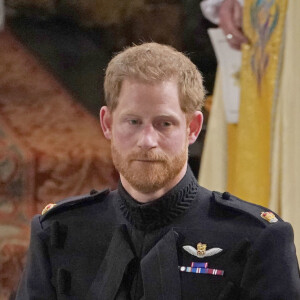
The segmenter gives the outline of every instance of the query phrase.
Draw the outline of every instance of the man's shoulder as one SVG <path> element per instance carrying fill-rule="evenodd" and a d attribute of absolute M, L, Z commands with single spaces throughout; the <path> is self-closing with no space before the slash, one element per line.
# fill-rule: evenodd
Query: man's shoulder
<path fill-rule="evenodd" d="M 212 202 L 221 209 L 226 211 L 235 212 L 246 216 L 253 220 L 254 222 L 258 222 L 265 227 L 269 226 L 271 224 L 279 223 L 283 222 L 279 215 L 269 209 L 259 205 L 249 202 L 243 200 L 227 192 L 222 193 L 214 191 L 211 198 Z"/>
<path fill-rule="evenodd" d="M 110 193 L 110 189 L 106 189 L 98 191 L 93 189 L 89 194 L 75 196 L 64 199 L 55 203 L 51 203 L 47 204 L 38 217 L 41 223 L 54 217 L 55 216 L 59 216 L 63 214 L 61 213 L 67 212 L 72 210 L 73 213 L 80 213 L 80 211 L 88 207 L 91 207 L 91 209 L 95 209 L 93 207 L 94 204 L 102 203 L 107 197 Z"/>

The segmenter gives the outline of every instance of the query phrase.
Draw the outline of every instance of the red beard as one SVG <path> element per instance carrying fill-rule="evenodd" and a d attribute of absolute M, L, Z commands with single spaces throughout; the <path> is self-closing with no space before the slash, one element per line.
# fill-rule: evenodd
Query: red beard
<path fill-rule="evenodd" d="M 143 151 L 143 150 L 132 152 L 127 155 L 123 155 L 115 146 L 112 139 L 111 144 L 112 157 L 114 165 L 119 172 L 129 183 L 133 187 L 138 191 L 144 193 L 152 193 L 164 187 L 178 175 L 186 163 L 188 156 L 188 143 L 185 144 L 181 152 L 177 155 L 170 157 L 164 153 L 159 153 L 155 150 Z"/>

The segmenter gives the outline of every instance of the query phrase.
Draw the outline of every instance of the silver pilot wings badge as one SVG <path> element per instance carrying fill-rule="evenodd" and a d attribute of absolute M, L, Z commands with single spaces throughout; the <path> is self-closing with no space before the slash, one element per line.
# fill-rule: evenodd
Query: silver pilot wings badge
<path fill-rule="evenodd" d="M 208 250 L 206 250 L 207 246 L 206 244 L 198 243 L 197 245 L 197 249 L 189 245 L 183 246 L 183 249 L 192 255 L 198 257 L 198 258 L 202 258 L 212 256 L 217 254 L 223 251 L 223 249 L 219 248 L 212 248 Z"/>

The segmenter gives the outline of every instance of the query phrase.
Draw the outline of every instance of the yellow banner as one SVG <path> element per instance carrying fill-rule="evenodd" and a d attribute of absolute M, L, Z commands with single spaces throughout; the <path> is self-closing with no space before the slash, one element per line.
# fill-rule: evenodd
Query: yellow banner
<path fill-rule="evenodd" d="M 286 11 L 287 5 L 287 0 L 246 0 L 244 7 L 244 31 L 250 42 L 250 45 L 244 45 L 242 51 L 241 86 L 241 90 L 240 113 L 238 125 L 228 125 L 228 191 L 244 199 L 268 207 L 270 194 L 270 156 L 272 113 L 272 107 L 276 100 L 276 93 L 278 85 L 278 77 L 280 69 L 281 54 Z"/>

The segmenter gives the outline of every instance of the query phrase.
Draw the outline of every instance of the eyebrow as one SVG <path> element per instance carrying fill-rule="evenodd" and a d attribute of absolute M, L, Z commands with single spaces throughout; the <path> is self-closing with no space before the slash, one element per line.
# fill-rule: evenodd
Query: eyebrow
<path fill-rule="evenodd" d="M 161 114 L 160 114 L 156 116 L 153 117 L 155 118 L 174 118 L 178 119 L 178 116 L 174 113 L 163 113 Z M 135 112 L 130 111 L 126 111 L 120 114 L 123 118 L 123 116 L 138 117 L 141 117 L 140 114 L 139 114 Z"/>

